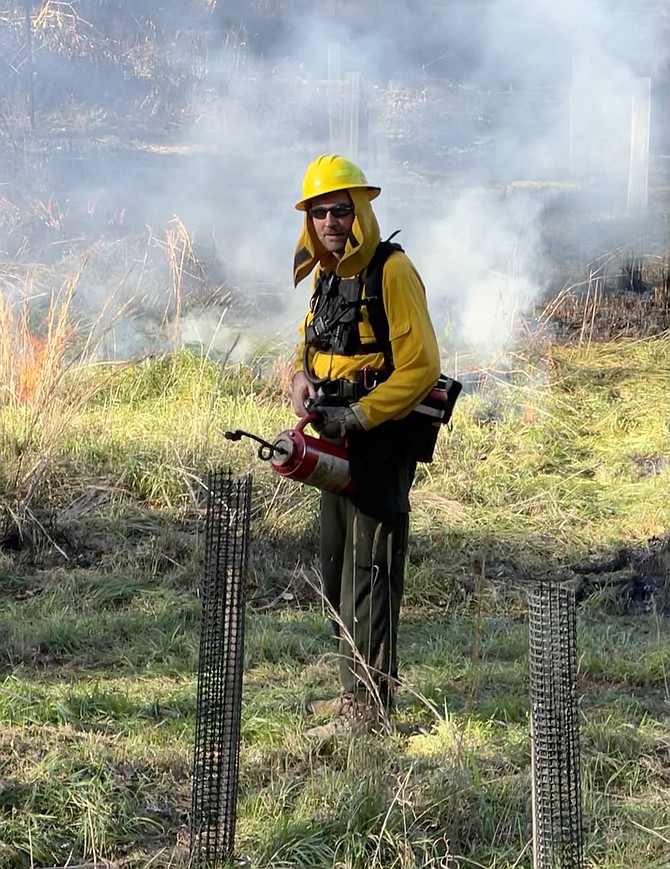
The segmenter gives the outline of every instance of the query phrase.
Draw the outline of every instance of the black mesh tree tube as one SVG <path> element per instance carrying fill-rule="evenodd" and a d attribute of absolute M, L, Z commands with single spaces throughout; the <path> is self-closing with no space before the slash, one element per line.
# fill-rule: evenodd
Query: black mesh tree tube
<path fill-rule="evenodd" d="M 574 590 L 557 583 L 540 583 L 529 592 L 529 654 L 531 721 L 534 869 L 580 869 L 583 865 L 583 842 L 578 711 L 576 697 L 576 615 Z"/>
<path fill-rule="evenodd" d="M 232 865 L 233 855 L 239 770 L 239 752 L 242 692 L 245 579 L 250 523 L 251 477 L 233 480 L 230 471 L 215 471 L 209 474 L 205 533 L 204 566 L 201 588 L 201 612 L 191 822 L 191 866 L 212 869 Z"/>

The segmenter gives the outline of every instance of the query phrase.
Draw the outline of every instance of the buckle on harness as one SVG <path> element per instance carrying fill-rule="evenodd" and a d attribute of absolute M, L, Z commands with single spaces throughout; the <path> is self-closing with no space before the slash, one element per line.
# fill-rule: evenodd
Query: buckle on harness
<path fill-rule="evenodd" d="M 319 391 L 321 395 L 330 399 L 332 404 L 343 403 L 348 404 L 356 401 L 373 390 L 378 385 L 388 378 L 388 373 L 383 370 L 366 367 L 357 373 L 354 381 L 341 378 L 325 381 L 319 385 Z"/>
<path fill-rule="evenodd" d="M 323 382 L 319 389 L 323 395 L 336 400 L 345 400 L 349 401 L 356 398 L 355 384 L 343 378 Z"/>

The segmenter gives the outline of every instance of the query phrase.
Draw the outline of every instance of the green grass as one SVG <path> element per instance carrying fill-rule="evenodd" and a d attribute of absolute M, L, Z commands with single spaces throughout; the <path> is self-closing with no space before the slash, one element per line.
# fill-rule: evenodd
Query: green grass
<path fill-rule="evenodd" d="M 305 736 L 304 699 L 337 692 L 336 661 L 316 592 L 318 494 L 274 476 L 250 442 L 232 443 L 223 432 L 238 427 L 270 438 L 294 419 L 280 388 L 282 367 L 265 379 L 188 352 L 118 368 L 91 367 L 57 380 L 63 395 L 87 396 L 69 405 L 67 425 L 40 429 L 39 416 L 31 418 L 31 441 L 21 440 L 27 409 L 10 403 L 0 408 L 0 496 L 6 549 L 0 554 L 0 869 L 24 869 L 109 859 L 124 867 L 179 867 L 187 865 L 204 505 L 202 477 L 212 467 L 253 474 L 252 530 L 248 582 L 237 851 L 258 869 L 441 869 L 532 867 L 526 582 L 535 578 L 579 579 L 578 657 L 586 865 L 595 869 L 660 869 L 670 867 L 670 735 L 670 618 L 662 612 L 670 593 L 642 602 L 628 601 L 620 585 L 653 555 L 656 571 L 668 570 L 667 548 L 656 557 L 647 542 L 670 527 L 669 346 L 663 339 L 531 350 L 514 362 L 517 373 L 459 400 L 452 433 L 442 433 L 435 463 L 420 468 L 414 493 L 405 608 L 399 637 L 402 675 L 397 717 L 413 733 L 313 745 Z M 574 573 L 575 564 L 605 562 L 625 546 L 633 561 L 615 575 Z"/>

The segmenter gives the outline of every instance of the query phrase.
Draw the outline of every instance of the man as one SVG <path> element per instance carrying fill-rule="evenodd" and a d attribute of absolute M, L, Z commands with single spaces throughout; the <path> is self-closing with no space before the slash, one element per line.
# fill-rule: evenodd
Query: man
<path fill-rule="evenodd" d="M 339 647 L 342 695 L 334 700 L 312 702 L 311 712 L 332 714 L 332 720 L 307 732 L 322 738 L 357 725 L 374 725 L 387 721 L 397 680 L 397 631 L 403 588 L 408 531 L 409 493 L 417 466 L 409 413 L 431 390 L 440 374 L 439 350 L 427 307 L 425 289 L 417 271 L 399 246 L 383 242 L 371 202 L 382 190 L 369 184 L 360 168 L 339 155 L 322 155 L 308 166 L 303 181 L 303 195 L 295 207 L 306 215 L 294 258 L 294 281 L 296 285 L 315 269 L 310 307 L 302 329 L 303 341 L 298 346 L 292 388 L 292 404 L 298 416 L 319 412 L 314 425 L 324 438 L 346 442 L 357 489 L 347 497 L 323 491 L 321 505 L 320 552 L 324 594 L 329 605 Z M 383 298 L 378 300 L 368 281 L 382 250 L 388 255 L 377 278 Z M 377 334 L 372 323 L 379 323 L 379 305 L 383 302 L 388 337 Z"/>

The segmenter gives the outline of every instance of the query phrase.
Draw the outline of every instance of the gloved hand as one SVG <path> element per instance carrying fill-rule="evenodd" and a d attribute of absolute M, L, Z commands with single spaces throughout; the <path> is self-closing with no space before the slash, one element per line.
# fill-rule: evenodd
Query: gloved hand
<path fill-rule="evenodd" d="M 349 407 L 331 407 L 325 406 L 317 408 L 320 418 L 312 423 L 313 427 L 324 437 L 329 439 L 344 438 L 349 431 L 361 429 L 362 425 L 353 410 Z"/>

